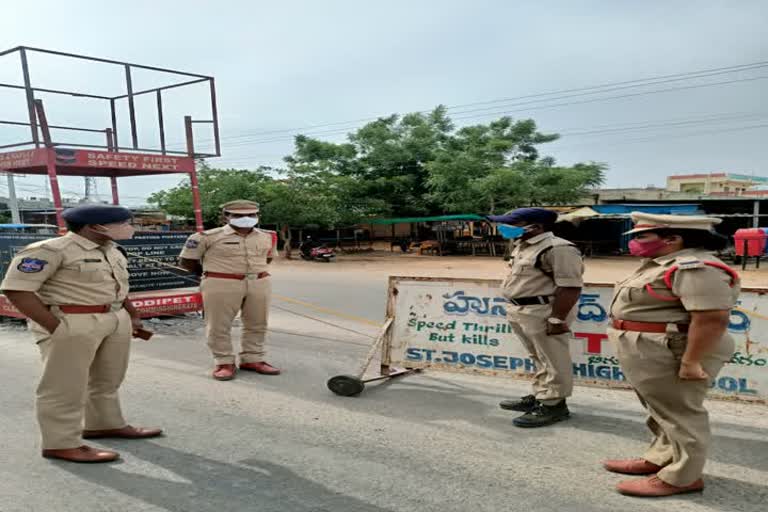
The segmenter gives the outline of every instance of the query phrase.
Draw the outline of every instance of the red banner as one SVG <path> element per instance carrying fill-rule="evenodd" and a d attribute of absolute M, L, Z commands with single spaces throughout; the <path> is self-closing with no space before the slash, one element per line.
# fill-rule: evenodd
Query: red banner
<path fill-rule="evenodd" d="M 17 318 L 25 318 L 10 302 L 4 295 L 0 295 L 0 316 L 10 317 Z"/>
<path fill-rule="evenodd" d="M 154 295 L 146 297 L 130 299 L 132 304 L 140 314 L 142 318 L 170 315 L 200 311 L 202 308 L 202 295 L 198 292 L 193 293 L 161 296 Z"/>
<path fill-rule="evenodd" d="M 45 149 L 30 149 L 32 150 L 14 151 L 15 152 L 0 153 L 0 170 L 27 168 L 46 164 L 46 160 Z"/>
<path fill-rule="evenodd" d="M 132 304 L 138 311 L 143 318 L 162 316 L 168 316 L 198 311 L 202 310 L 202 298 L 200 292 L 192 292 L 192 293 L 168 295 L 156 295 L 131 299 Z M 25 318 L 8 300 L 4 295 L 0 295 L 0 316 L 19 318 Z"/>
<path fill-rule="evenodd" d="M 122 169 L 136 171 L 181 172 L 191 172 L 194 167 L 194 159 L 187 157 L 133 153 L 114 152 L 87 150 L 79 150 L 63 148 L 56 148 L 56 166 L 68 167 Z"/>

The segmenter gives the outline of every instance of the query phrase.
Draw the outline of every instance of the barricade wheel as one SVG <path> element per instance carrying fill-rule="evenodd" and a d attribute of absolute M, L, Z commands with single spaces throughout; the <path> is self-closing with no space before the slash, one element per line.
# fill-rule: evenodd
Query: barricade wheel
<path fill-rule="evenodd" d="M 365 389 L 365 385 L 363 381 L 357 377 L 349 375 L 341 375 L 330 378 L 327 382 L 327 387 L 335 394 L 342 396 L 354 396 L 360 394 Z"/>

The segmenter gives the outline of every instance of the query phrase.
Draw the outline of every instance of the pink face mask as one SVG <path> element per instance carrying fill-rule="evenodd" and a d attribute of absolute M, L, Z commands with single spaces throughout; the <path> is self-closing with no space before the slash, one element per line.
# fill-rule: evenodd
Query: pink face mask
<path fill-rule="evenodd" d="M 630 240 L 628 245 L 630 254 L 639 257 L 651 257 L 668 244 L 661 239 L 646 241 L 642 241 L 635 239 Z"/>

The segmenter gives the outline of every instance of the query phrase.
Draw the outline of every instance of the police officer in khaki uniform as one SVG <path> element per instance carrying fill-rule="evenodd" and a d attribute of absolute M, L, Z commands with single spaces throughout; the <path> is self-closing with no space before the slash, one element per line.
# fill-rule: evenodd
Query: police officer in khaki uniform
<path fill-rule="evenodd" d="M 633 255 L 645 258 L 636 272 L 616 286 L 611 308 L 612 326 L 607 333 L 614 343 L 625 375 L 649 413 L 647 424 L 655 439 L 640 459 L 606 460 L 603 467 L 612 472 L 636 475 L 653 475 L 645 478 L 623 481 L 617 487 L 622 494 L 653 497 L 700 491 L 704 488 L 702 474 L 711 440 L 708 414 L 703 404 L 707 392 L 721 368 L 733 356 L 734 342 L 727 332 L 729 313 L 739 295 L 740 282 L 737 274 L 711 253 L 726 246 L 726 239 L 712 231 L 719 219 L 697 216 L 655 215 L 633 212 L 634 229 L 629 232 L 635 236 L 628 247 Z"/>
<path fill-rule="evenodd" d="M 113 241 L 132 237 L 131 212 L 121 206 L 87 205 L 66 210 L 63 214 L 69 231 L 65 236 L 33 243 L 18 253 L 13 260 L 0 288 L 17 309 L 29 319 L 29 329 L 33 334 L 42 355 L 43 369 L 37 392 L 37 417 L 42 435 L 42 456 L 76 462 L 108 462 L 119 458 L 116 452 L 96 449 L 82 444 L 81 438 L 146 438 L 160 435 L 162 430 L 132 427 L 124 420 L 118 397 L 118 390 L 126 374 L 132 331 L 142 328 L 139 316 L 128 300 L 128 274 L 126 258 Z"/>
<path fill-rule="evenodd" d="M 511 303 L 508 309 L 508 318 L 514 331 L 526 348 L 536 367 L 533 385 L 533 393 L 518 400 L 505 400 L 500 403 L 501 408 L 526 413 L 512 421 L 517 427 L 541 427 L 569 418 L 566 398 L 572 395 L 573 375 L 569 328 L 582 287 L 583 263 L 579 250 L 571 243 L 555 236 L 551 231 L 558 213 L 540 208 L 522 208 L 500 216 L 492 216 L 488 219 L 499 224 L 499 232 L 506 238 L 514 240 L 509 263 L 510 271 L 502 286 L 502 293 Z"/>
<path fill-rule="evenodd" d="M 232 323 L 239 312 L 243 326 L 239 369 L 275 376 L 281 371 L 264 361 L 268 314 L 272 287 L 268 267 L 272 260 L 274 235 L 270 232 L 255 228 L 258 223 L 259 205 L 251 201 L 237 200 L 222 205 L 225 226 L 194 234 L 189 237 L 180 255 L 182 267 L 203 276 L 201 288 L 207 331 L 208 345 L 213 355 L 215 366 L 213 377 L 218 380 L 230 380 L 234 378 L 236 370 L 231 334 Z"/>

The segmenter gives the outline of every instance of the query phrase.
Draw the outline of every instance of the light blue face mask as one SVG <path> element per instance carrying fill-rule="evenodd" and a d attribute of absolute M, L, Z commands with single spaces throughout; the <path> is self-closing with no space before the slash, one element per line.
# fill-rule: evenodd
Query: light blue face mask
<path fill-rule="evenodd" d="M 498 225 L 498 231 L 504 239 L 516 239 L 522 236 L 526 231 L 525 227 L 514 226 L 503 224 Z"/>

